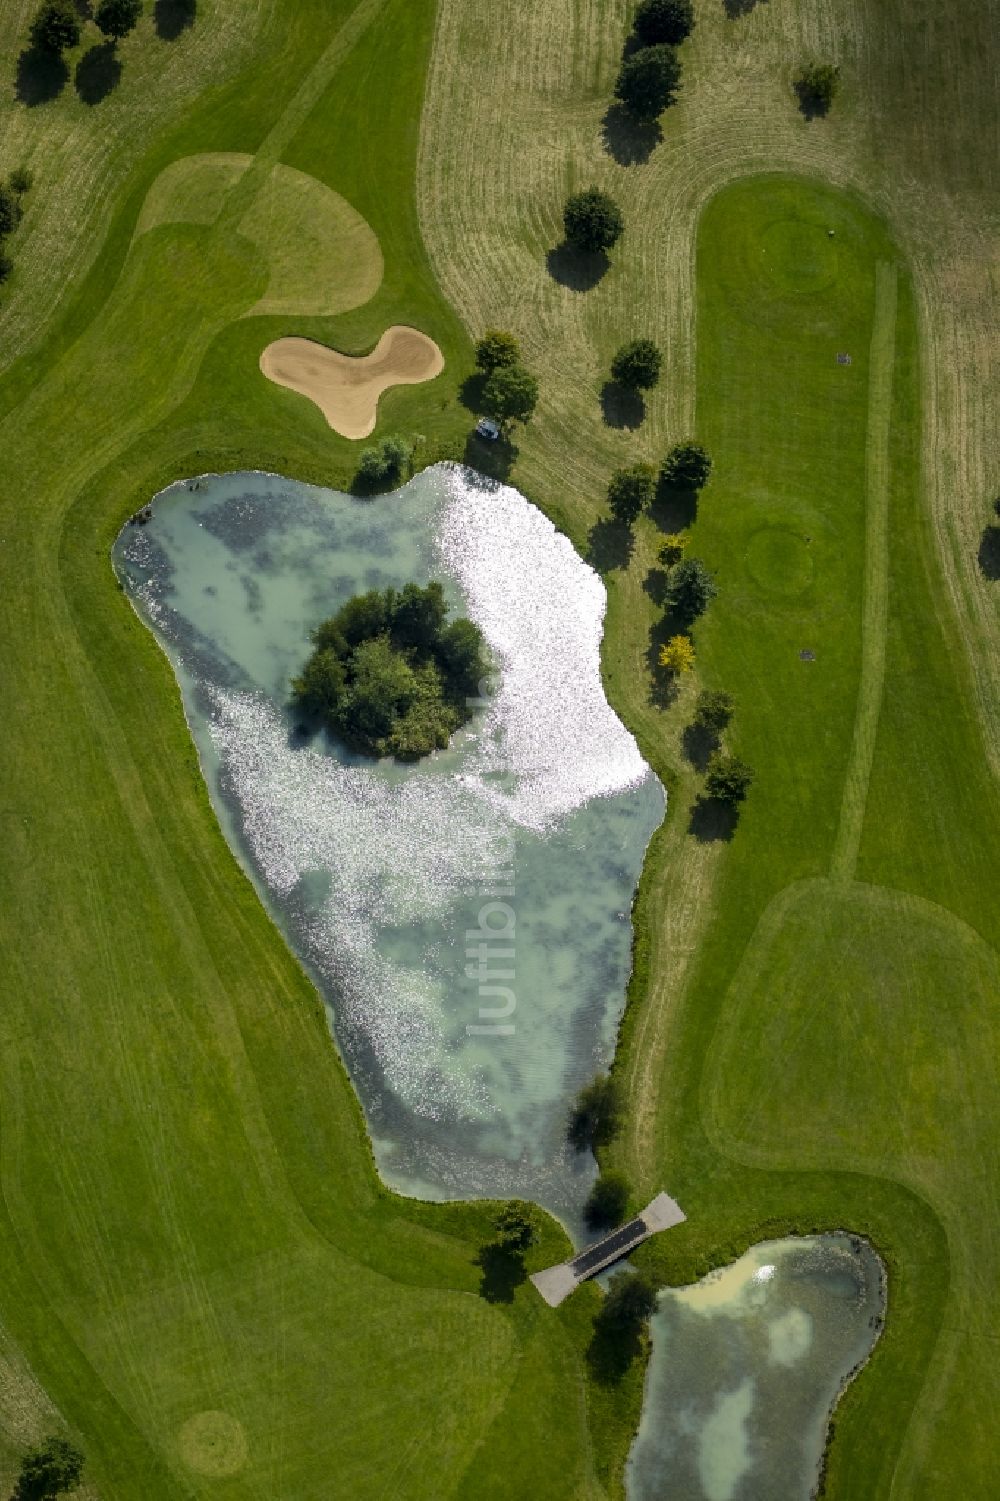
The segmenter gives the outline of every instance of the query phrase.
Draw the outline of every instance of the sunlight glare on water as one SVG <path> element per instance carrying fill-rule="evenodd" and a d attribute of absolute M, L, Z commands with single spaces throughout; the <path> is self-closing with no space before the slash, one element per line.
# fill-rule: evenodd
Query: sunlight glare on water
<path fill-rule="evenodd" d="M 125 528 L 114 556 L 127 588 L 171 656 L 224 831 L 330 1003 L 337 1038 L 363 1101 L 383 1176 L 405 1191 L 441 1196 L 516 1193 L 536 1198 L 573 1222 L 594 1168 L 565 1147 L 565 1123 L 571 1096 L 611 1055 L 630 962 L 630 907 L 646 845 L 663 812 L 663 791 L 605 698 L 599 671 L 605 588 L 569 543 L 523 495 L 442 465 L 389 496 L 369 501 L 260 474 L 235 474 L 176 485 L 157 498 L 149 526 Z M 485 705 L 446 751 L 408 766 L 356 756 L 326 736 L 301 734 L 287 701 L 290 681 L 309 655 L 309 631 L 355 592 L 411 580 L 441 579 L 450 601 L 480 624 L 497 667 Z M 466 937 L 495 893 L 497 865 L 513 867 L 515 927 L 512 1034 L 471 1035 L 483 1003 L 477 979 L 467 977 Z"/>

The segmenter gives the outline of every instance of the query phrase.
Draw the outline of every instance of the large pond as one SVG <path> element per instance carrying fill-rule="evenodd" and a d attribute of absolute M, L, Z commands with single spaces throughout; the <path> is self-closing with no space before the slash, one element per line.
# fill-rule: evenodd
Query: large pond
<path fill-rule="evenodd" d="M 664 814 L 664 792 L 604 697 L 598 660 L 606 594 L 601 583 L 547 519 L 518 493 L 451 466 L 438 466 L 392 495 L 370 501 L 257 473 L 210 476 L 174 486 L 156 498 L 150 523 L 126 527 L 114 548 L 118 574 L 173 661 L 213 799 L 227 837 L 327 999 L 340 1047 L 365 1108 L 382 1176 L 404 1192 L 431 1197 L 518 1194 L 538 1200 L 575 1229 L 594 1163 L 566 1147 L 569 1100 L 612 1055 L 630 964 L 630 907 L 648 840 Z M 324 735 L 308 735 L 288 706 L 289 682 L 308 657 L 310 630 L 359 590 L 440 579 L 452 603 L 481 625 L 496 667 L 472 721 L 447 750 L 412 766 L 358 757 Z"/>
<path fill-rule="evenodd" d="M 883 1266 L 867 1242 L 844 1235 L 826 1235 L 759 1244 L 733 1265 L 691 1287 L 663 1292 L 651 1324 L 652 1346 L 641 1425 L 629 1460 L 626 1479 L 629 1501 L 806 1501 L 815 1491 L 830 1411 L 845 1381 L 870 1352 L 881 1326 L 884 1301 Z"/>

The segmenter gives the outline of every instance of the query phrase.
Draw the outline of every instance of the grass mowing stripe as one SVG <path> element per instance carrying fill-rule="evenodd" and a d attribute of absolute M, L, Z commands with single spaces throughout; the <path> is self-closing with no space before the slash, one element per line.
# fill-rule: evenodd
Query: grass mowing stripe
<path fill-rule="evenodd" d="M 832 876 L 849 881 L 855 873 L 874 752 L 885 674 L 888 585 L 889 438 L 891 418 L 898 274 L 894 264 L 881 260 L 876 266 L 874 311 L 868 374 L 869 390 L 865 466 L 865 557 L 861 664 L 854 731 L 850 760 L 845 778 L 840 818 L 831 864 Z"/>

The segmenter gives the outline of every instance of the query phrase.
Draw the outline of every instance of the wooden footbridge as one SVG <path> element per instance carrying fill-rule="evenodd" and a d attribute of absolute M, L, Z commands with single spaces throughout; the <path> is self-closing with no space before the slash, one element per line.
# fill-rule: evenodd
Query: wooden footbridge
<path fill-rule="evenodd" d="M 549 1306 L 557 1306 L 581 1283 L 630 1253 L 650 1235 L 683 1222 L 686 1217 L 676 1202 L 665 1193 L 660 1193 L 637 1217 L 613 1231 L 569 1260 L 533 1274 L 530 1279 Z"/>

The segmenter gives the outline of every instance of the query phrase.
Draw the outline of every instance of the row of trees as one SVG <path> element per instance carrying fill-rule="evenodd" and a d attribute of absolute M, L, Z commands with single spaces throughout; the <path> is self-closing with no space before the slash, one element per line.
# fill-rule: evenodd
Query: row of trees
<path fill-rule="evenodd" d="M 33 184 L 33 174 L 23 167 L 12 172 L 6 182 L 0 182 L 0 283 L 6 282 L 13 269 L 13 262 L 6 250 L 7 239 L 17 228 L 23 216 L 23 199 Z"/>
<path fill-rule="evenodd" d="M 44 0 L 32 23 L 30 34 L 31 45 L 38 51 L 56 54 L 75 48 L 80 42 L 83 31 L 83 22 L 79 11 L 71 0 Z M 143 9 L 142 0 L 100 0 L 92 15 L 96 26 L 112 43 L 116 43 L 130 33 L 138 23 Z"/>

